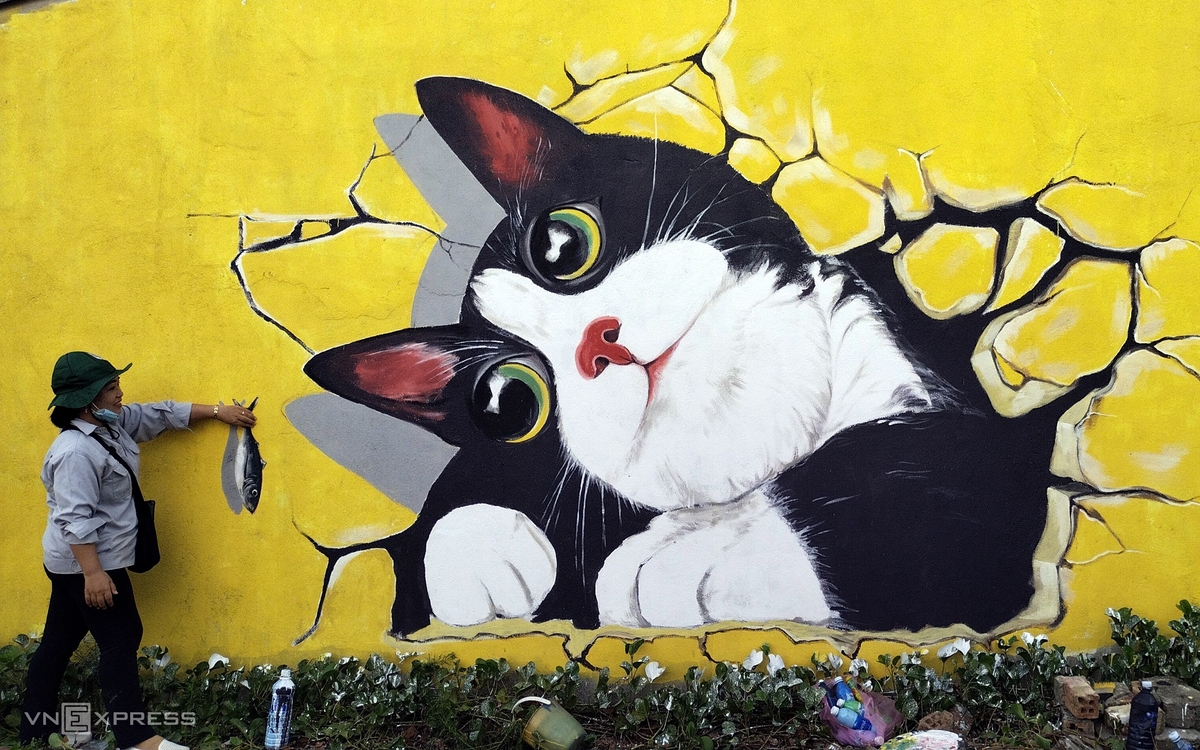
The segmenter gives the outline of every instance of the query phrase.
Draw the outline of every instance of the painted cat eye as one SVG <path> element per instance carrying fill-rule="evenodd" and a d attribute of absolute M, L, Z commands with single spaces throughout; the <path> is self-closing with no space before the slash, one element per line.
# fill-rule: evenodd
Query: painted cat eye
<path fill-rule="evenodd" d="M 521 443 L 531 439 L 541 432 L 548 420 L 551 400 L 546 377 L 530 363 L 520 360 L 507 360 L 496 363 L 485 369 L 476 384 L 472 396 L 472 413 L 478 426 L 491 439 L 511 443 Z"/>
<path fill-rule="evenodd" d="M 526 238 L 525 249 L 527 262 L 536 273 L 548 282 L 573 282 L 585 276 L 597 264 L 603 244 L 603 226 L 598 209 L 590 204 L 576 204 L 552 209 L 542 214 L 530 228 Z"/>

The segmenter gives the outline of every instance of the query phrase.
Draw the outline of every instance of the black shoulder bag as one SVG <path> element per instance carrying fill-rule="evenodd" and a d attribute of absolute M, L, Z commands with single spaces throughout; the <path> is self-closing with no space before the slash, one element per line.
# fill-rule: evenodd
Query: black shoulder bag
<path fill-rule="evenodd" d="M 124 467 L 130 476 L 137 523 L 137 531 L 134 563 L 128 569 L 136 573 L 143 573 L 152 569 L 160 560 L 160 555 L 156 530 L 154 521 L 155 501 L 145 499 L 141 491 L 136 474 L 111 446 L 103 441 L 93 432 L 90 436 L 94 439 L 119 463 Z"/>

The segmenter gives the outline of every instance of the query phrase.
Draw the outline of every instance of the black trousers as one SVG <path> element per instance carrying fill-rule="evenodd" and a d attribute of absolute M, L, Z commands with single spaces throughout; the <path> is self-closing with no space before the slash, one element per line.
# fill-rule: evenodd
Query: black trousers
<path fill-rule="evenodd" d="M 91 631 L 99 650 L 99 678 L 109 722 L 107 727 L 95 717 L 99 707 L 93 707 L 93 733 L 100 735 L 111 727 L 119 748 L 129 748 L 155 735 L 156 731 L 145 724 L 146 712 L 140 688 L 137 660 L 143 630 L 128 572 L 124 569 L 107 571 L 118 591 L 112 606 L 105 609 L 89 607 L 84 600 L 84 576 L 47 573 L 53 585 L 43 637 L 29 664 L 20 728 L 20 741 L 27 742 L 59 731 L 59 726 L 45 718 L 59 713 L 58 693 L 69 660 L 86 634 Z"/>

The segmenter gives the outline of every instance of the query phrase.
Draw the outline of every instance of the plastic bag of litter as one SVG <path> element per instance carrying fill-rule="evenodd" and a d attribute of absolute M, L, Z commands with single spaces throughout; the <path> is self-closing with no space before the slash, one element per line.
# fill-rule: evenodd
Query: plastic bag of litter
<path fill-rule="evenodd" d="M 827 694 L 821 705 L 821 718 L 829 729 L 835 741 L 842 745 L 858 747 L 881 747 L 903 719 L 893 700 L 881 694 L 857 689 L 839 677 L 830 682 L 821 682 Z"/>

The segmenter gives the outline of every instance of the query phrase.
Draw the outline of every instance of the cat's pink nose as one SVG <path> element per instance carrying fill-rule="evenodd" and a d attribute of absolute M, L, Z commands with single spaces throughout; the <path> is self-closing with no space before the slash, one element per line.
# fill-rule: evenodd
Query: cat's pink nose
<path fill-rule="evenodd" d="M 581 341 L 577 348 L 575 357 L 578 370 L 585 379 L 595 379 L 609 364 L 624 365 L 633 363 L 634 359 L 628 349 L 616 342 L 619 334 L 621 323 L 616 317 L 605 316 L 593 320 L 584 330 Z"/>

